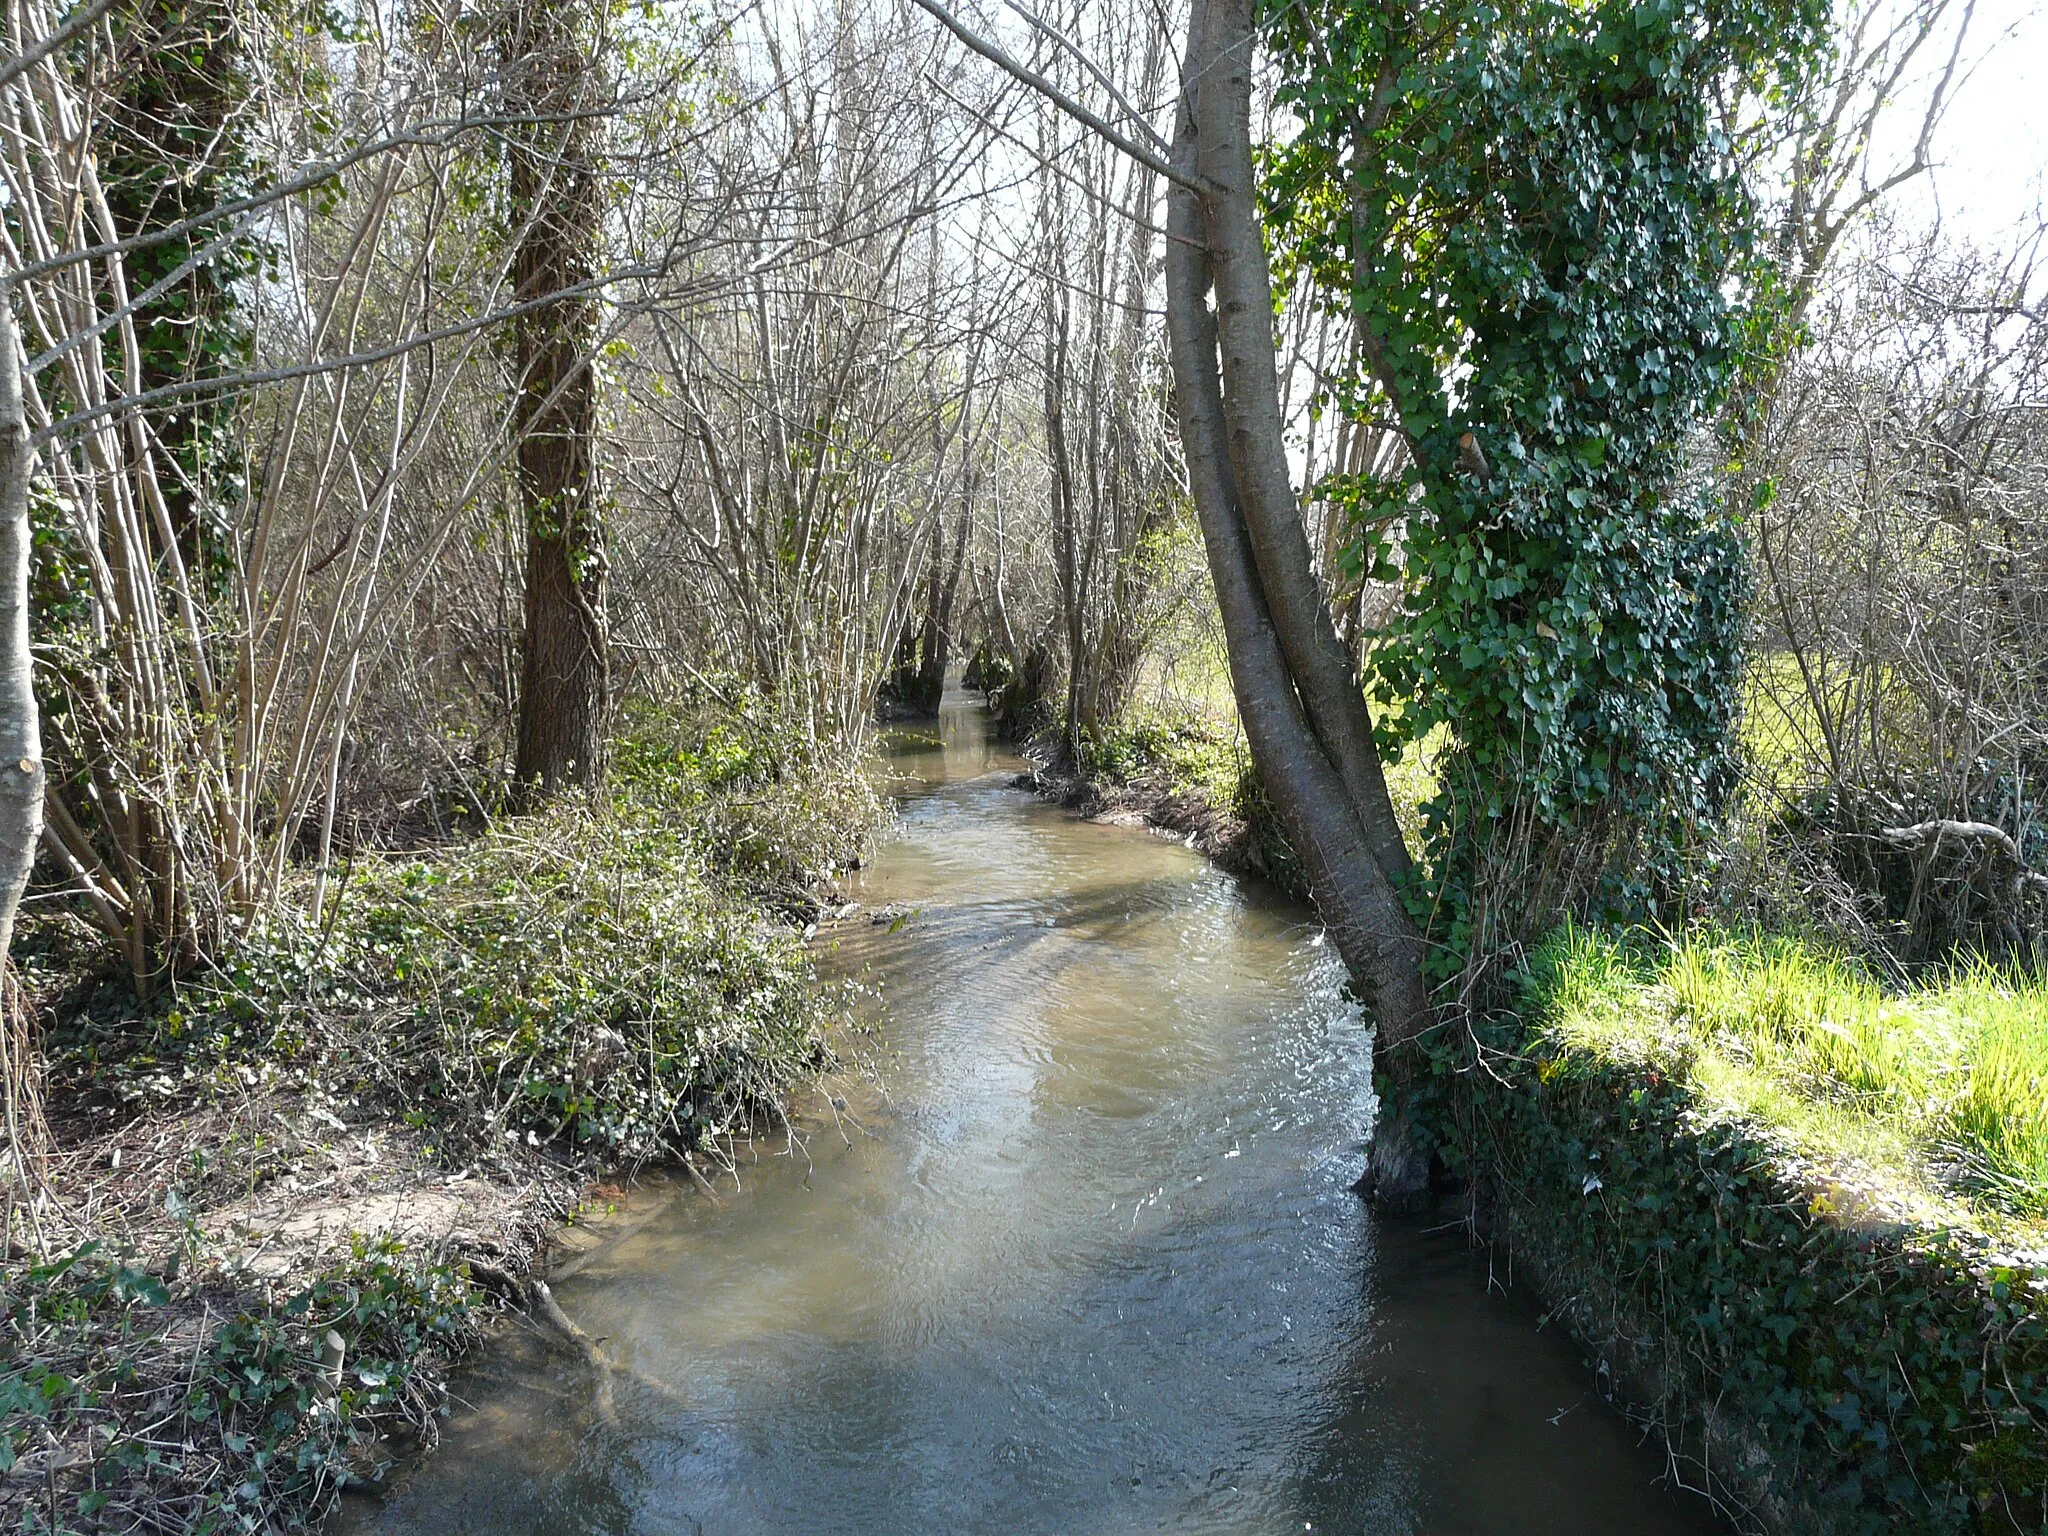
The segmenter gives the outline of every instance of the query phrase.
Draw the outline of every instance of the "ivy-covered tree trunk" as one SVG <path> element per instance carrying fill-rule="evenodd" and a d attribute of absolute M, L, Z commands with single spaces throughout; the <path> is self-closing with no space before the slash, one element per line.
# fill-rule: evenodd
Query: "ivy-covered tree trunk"
<path fill-rule="evenodd" d="M 602 781 L 611 694 L 595 385 L 591 356 L 600 317 L 591 284 L 604 218 L 596 145 L 606 99 L 592 35 L 599 23 L 588 7 L 527 0 L 507 14 L 501 51 L 507 108 L 512 116 L 509 197 L 515 295 L 521 303 L 539 302 L 512 321 L 511 351 L 516 374 L 517 479 L 526 522 L 525 617 L 514 773 L 519 801 L 530 804 L 565 786 L 590 787 Z"/>
<path fill-rule="evenodd" d="M 254 86 L 232 0 L 127 0 L 111 13 L 109 25 L 132 63 L 107 106 L 107 126 L 99 138 L 98 170 L 115 226 L 126 237 L 163 231 L 249 190 L 254 171 L 244 114 Z M 186 380 L 224 377 L 249 363 L 253 335 L 234 288 L 257 270 L 261 248 L 255 240 L 235 240 L 181 276 L 172 275 L 226 230 L 223 224 L 148 243 L 123 258 L 129 291 L 140 293 L 169 280 L 170 287 L 144 308 L 136 389 L 147 390 Z M 225 429 L 231 405 L 202 396 L 153 415 L 150 433 L 167 466 L 156 482 L 183 563 L 201 585 L 228 560 L 229 499 L 240 483 L 235 434 Z"/>
<path fill-rule="evenodd" d="M 1411 1046 L 1430 1020 L 1422 935 L 1404 907 L 1399 888 L 1409 865 L 1374 746 L 1364 700 L 1315 579 L 1285 457 L 1277 383 L 1271 281 L 1255 202 L 1250 120 L 1251 13 L 1247 0 L 1195 0 L 1174 149 L 1178 167 L 1206 186 L 1200 194 L 1178 183 L 1171 194 L 1167 251 L 1168 319 L 1181 434 L 1222 618 L 1236 699 L 1256 767 L 1346 968 L 1375 1011 L 1379 1068 L 1404 1076 L 1415 1058 Z M 1427 1169 L 1403 1123 L 1392 1119 L 1376 1127 L 1370 1186 L 1383 1198 L 1408 1199 L 1425 1191 Z"/>
<path fill-rule="evenodd" d="M 1669 920 L 1689 893 L 1684 848 L 1717 814 L 1733 777 L 1727 745 L 1738 685 L 1743 564 L 1738 536 L 1697 448 L 1753 340 L 1757 298 L 1776 289 L 1758 261 L 1756 210 L 1741 175 L 1761 146 L 1728 140 L 1729 124 L 1770 119 L 1746 107 L 1792 91 L 1819 56 L 1828 9 L 1817 0 L 1693 0 L 1676 7 L 1541 0 L 1507 11 L 1471 0 L 1360 7 L 1338 0 L 1295 0 L 1265 12 L 1289 134 L 1267 160 L 1272 245 L 1306 282 L 1302 298 L 1352 327 L 1359 361 L 1323 380 L 1327 408 L 1399 431 L 1404 455 L 1382 472 L 1331 476 L 1320 489 L 1350 531 L 1352 564 L 1400 581 L 1404 596 L 1368 652 L 1375 696 L 1400 705 L 1392 733 L 1409 745 L 1441 726 L 1440 792 L 1429 810 L 1431 939 L 1465 1003 L 1503 1002 L 1512 958 L 1568 913 Z"/>

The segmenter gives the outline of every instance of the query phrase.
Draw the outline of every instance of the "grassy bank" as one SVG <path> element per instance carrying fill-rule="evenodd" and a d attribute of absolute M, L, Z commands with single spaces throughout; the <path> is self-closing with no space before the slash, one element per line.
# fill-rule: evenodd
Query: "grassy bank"
<path fill-rule="evenodd" d="M 62 918 L 22 947 L 48 1053 L 51 1202 L 36 1217 L 43 1251 L 11 1255 L 5 1270 L 5 1359 L 0 1364 L 0 1521 L 12 1529 L 250 1530 L 303 1524 L 394 1452 L 433 1437 L 446 1366 L 471 1345 L 494 1297 L 517 1297 L 549 1227 L 604 1170 L 650 1159 L 716 1159 L 730 1138 L 778 1111 L 790 1087 L 822 1064 L 836 1000 L 811 969 L 802 932 L 881 809 L 857 763 L 787 755 L 791 735 L 750 705 L 681 716 L 642 710 L 630 723 L 603 803 L 565 802 L 416 856 L 360 856 L 315 921 L 305 901 L 253 931 L 231 956 L 147 1007 L 83 965 L 92 955 Z"/>
<path fill-rule="evenodd" d="M 1792 939 L 1760 935 L 1694 935 L 1674 944 L 1628 942 L 1581 930 L 1560 934 L 1532 967 L 1531 1000 L 1549 1036 L 1573 1048 L 1622 1057 L 1650 1052 L 1683 1058 L 1688 1076 L 1716 1098 L 1786 1133 L 1817 1156 L 1860 1162 L 1931 1206 L 1960 1198 L 1977 1220 L 2048 1219 L 2048 982 L 1977 965 L 1900 990 L 1882 987 L 1854 962 Z"/>
<path fill-rule="evenodd" d="M 1462 1047 L 1440 1041 L 1442 1074 L 1428 1085 L 1451 1163 L 1471 1179 L 1481 1218 L 1541 1279 L 1611 1382 L 1650 1417 L 1746 1528 L 1801 1534 L 2048 1531 L 2048 1247 L 2040 1137 L 2044 995 L 2040 984 L 1972 971 L 1899 993 L 1885 990 L 1849 963 L 1785 940 L 1705 935 L 1674 944 L 1566 932 L 1527 966 L 1520 1017 L 1472 1026 Z"/>

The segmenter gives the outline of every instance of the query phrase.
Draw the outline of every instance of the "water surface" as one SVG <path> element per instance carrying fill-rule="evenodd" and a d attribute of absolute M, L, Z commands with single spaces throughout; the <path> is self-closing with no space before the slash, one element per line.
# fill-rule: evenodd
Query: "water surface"
<path fill-rule="evenodd" d="M 616 1382 L 608 1418 L 579 1370 L 532 1338 L 511 1338 L 457 1385 L 466 1400 L 441 1452 L 382 1503 L 344 1516 L 349 1527 L 419 1533 L 1120 1533 L 1687 1536 L 1718 1530 L 1699 1501 L 1662 1485 L 1663 1459 L 1592 1395 L 1578 1353 L 1457 1238 L 1380 1222 L 1350 1192 L 1371 1110 L 1369 1035 L 1308 915 L 1144 830 L 1086 825 L 1016 789 L 979 709 L 955 694 L 940 719 L 941 745 L 905 743 L 902 825 L 854 889 L 867 910 L 833 929 L 831 965 L 877 989 L 883 1033 L 873 1079 L 835 1084 L 843 1112 L 820 1105 L 803 1145 L 762 1145 L 715 1197 L 687 1194 L 558 1286 L 562 1307 L 636 1375 Z M 910 909 L 901 924 L 868 921 L 889 902 Z"/>

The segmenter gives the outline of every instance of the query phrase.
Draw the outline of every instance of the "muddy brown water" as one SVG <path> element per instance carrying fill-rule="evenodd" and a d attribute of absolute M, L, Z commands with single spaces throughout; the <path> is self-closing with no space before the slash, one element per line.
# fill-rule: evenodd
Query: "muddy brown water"
<path fill-rule="evenodd" d="M 1379 1221 L 1349 1190 L 1372 1109 L 1368 1024 L 1340 996 L 1335 965 L 1308 914 L 1144 830 L 1087 825 L 1019 790 L 978 706 L 953 695 L 931 740 L 901 745 L 902 821 L 854 893 L 870 909 L 897 901 L 915 910 L 903 924 L 840 923 L 831 963 L 880 991 L 883 1035 L 874 1079 L 837 1085 L 845 1111 L 817 1116 L 802 1147 L 762 1145 L 716 1196 L 680 1195 L 557 1287 L 561 1306 L 621 1364 L 607 1417 L 581 1369 L 528 1336 L 505 1340 L 463 1378 L 443 1449 L 378 1502 L 349 1499 L 341 1528 L 394 1533 L 1061 1533 L 1370 1533 L 1374 1536 L 1697 1536 L 1720 1529 L 1701 1500 L 1665 1485 L 1663 1457 L 1599 1401 L 1578 1352 L 1456 1236 Z"/>

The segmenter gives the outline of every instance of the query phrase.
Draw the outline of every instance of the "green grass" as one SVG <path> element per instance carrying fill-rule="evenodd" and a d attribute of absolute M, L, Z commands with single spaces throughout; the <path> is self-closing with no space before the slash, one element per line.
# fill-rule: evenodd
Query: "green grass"
<path fill-rule="evenodd" d="M 1738 745 L 1764 784 L 1783 797 L 1794 798 L 1828 782 L 1831 772 L 1824 721 L 1797 658 L 1789 652 L 1757 648 L 1746 656 L 1742 708 L 1737 728 Z M 1914 762 L 1924 751 L 1927 730 L 1918 704 L 1893 669 L 1851 676 L 1835 666 L 1817 679 L 1839 736 L 1851 737 L 1845 748 L 1858 761 L 1873 751 L 1865 711 L 1872 691 L 1878 693 L 1878 745 L 1889 760 L 1902 764 Z"/>
<path fill-rule="evenodd" d="M 1959 969 L 1906 991 L 1887 989 L 1849 960 L 1795 939 L 1761 934 L 1696 934 L 1668 942 L 1565 929 L 1537 953 L 1530 966 L 1530 1005 L 1537 1027 L 1563 1043 L 1617 1058 L 1655 1058 L 1680 1065 L 1706 1092 L 1781 1125 L 1815 1155 L 1839 1154 L 1890 1171 L 1909 1183 L 2029 1220 L 2048 1218 L 2048 983 L 1980 965 Z"/>
<path fill-rule="evenodd" d="M 1386 778 L 1397 821 L 1409 850 L 1419 860 L 1424 856 L 1425 841 L 1423 806 L 1438 794 L 1442 782 L 1437 766 L 1440 757 L 1450 743 L 1450 730 L 1447 724 L 1439 723 L 1420 739 L 1407 745 L 1400 758 L 1386 767 Z"/>

